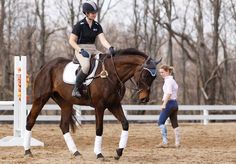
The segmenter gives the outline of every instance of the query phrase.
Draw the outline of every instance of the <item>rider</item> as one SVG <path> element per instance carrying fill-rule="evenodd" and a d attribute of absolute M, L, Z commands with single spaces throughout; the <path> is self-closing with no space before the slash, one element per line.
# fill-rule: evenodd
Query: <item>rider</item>
<path fill-rule="evenodd" d="M 98 52 L 95 46 L 95 39 L 98 38 L 104 47 L 109 50 L 110 54 L 114 56 L 115 53 L 113 48 L 106 39 L 101 26 L 98 22 L 95 21 L 96 15 L 98 11 L 98 8 L 95 2 L 91 1 L 86 1 L 82 6 L 83 12 L 86 16 L 85 18 L 80 21 L 74 26 L 71 34 L 69 40 L 70 45 L 75 49 L 75 55 L 79 62 L 81 66 L 81 68 L 76 77 L 76 83 L 72 92 L 72 96 L 79 98 L 81 97 L 81 92 L 80 94 L 79 89 L 87 76 L 90 68 L 90 61 L 91 55 L 94 55 L 98 53 Z"/>

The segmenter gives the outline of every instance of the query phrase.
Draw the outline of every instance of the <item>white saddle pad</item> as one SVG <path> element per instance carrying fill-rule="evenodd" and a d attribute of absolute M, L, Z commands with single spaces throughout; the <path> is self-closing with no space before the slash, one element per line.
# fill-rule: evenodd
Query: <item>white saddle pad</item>
<path fill-rule="evenodd" d="M 75 73 L 77 69 L 79 66 L 79 64 L 75 64 L 72 62 L 71 62 L 67 64 L 64 69 L 63 74 L 63 81 L 68 84 L 75 84 L 76 79 L 76 75 Z M 94 77 L 95 75 L 96 70 L 98 66 L 98 60 L 95 60 L 95 64 L 94 68 L 91 73 L 87 76 L 87 78 Z M 87 86 L 92 82 L 93 78 L 86 80 L 83 84 L 87 85 Z M 94 57 L 97 59 L 99 59 L 100 54 L 98 54 Z"/>

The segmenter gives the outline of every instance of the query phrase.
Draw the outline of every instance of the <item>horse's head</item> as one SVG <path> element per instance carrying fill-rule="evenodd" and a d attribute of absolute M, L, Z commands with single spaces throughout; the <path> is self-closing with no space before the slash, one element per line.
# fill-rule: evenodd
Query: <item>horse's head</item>
<path fill-rule="evenodd" d="M 150 90 L 152 83 L 156 77 L 157 76 L 157 72 L 156 65 L 161 62 L 161 58 L 158 62 L 154 61 L 151 57 L 148 57 L 143 64 L 139 67 L 137 67 L 137 69 L 134 74 L 134 79 L 136 83 L 139 90 L 138 91 L 138 95 L 140 102 L 145 103 L 149 101 Z"/>

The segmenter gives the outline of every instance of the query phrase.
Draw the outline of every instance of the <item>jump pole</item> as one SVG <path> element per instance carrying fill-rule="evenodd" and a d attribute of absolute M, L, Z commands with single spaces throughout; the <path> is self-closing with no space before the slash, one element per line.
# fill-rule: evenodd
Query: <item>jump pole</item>
<path fill-rule="evenodd" d="M 26 104 L 27 102 L 26 98 L 27 94 L 26 80 L 27 70 L 26 56 L 15 56 L 14 59 L 14 121 L 13 132 L 13 136 L 8 136 L 1 139 L 0 140 L 0 146 L 2 147 L 15 146 L 23 146 L 25 130 L 26 126 L 26 122 L 27 108 Z M 33 138 L 31 138 L 31 146 L 44 146 L 44 143 L 41 142 Z"/>

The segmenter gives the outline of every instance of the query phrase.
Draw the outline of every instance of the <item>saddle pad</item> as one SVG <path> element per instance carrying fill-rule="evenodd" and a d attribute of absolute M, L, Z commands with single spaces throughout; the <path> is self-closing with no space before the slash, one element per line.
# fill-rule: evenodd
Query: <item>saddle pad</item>
<path fill-rule="evenodd" d="M 75 84 L 76 78 L 76 70 L 78 69 L 79 65 L 80 64 L 75 64 L 72 62 L 71 62 L 67 64 L 64 69 L 63 74 L 63 81 L 68 84 Z M 93 70 L 92 71 L 87 77 L 88 80 L 86 80 L 83 84 L 87 85 L 87 86 L 92 82 L 93 78 L 89 79 L 88 78 L 96 76 L 95 75 L 95 73 L 98 66 L 98 60 L 100 55 L 98 53 L 95 57 L 96 61 L 95 59 L 95 65 Z"/>

